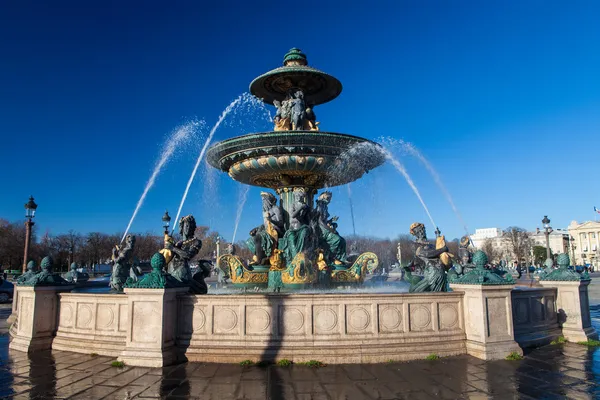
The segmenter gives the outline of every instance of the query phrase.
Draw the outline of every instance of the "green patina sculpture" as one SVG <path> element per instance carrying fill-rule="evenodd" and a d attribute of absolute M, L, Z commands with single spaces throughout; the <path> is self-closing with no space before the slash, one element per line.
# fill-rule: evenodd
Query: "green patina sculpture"
<path fill-rule="evenodd" d="M 26 286 L 56 286 L 67 285 L 70 283 L 65 280 L 58 274 L 52 271 L 53 267 L 53 260 L 49 255 L 43 258 L 41 265 L 41 271 L 38 273 L 33 275 L 28 279 L 19 285 Z"/>
<path fill-rule="evenodd" d="M 548 273 L 541 277 L 540 281 L 571 281 L 590 280 L 589 276 L 587 272 L 580 274 L 577 272 L 568 268 L 570 263 L 570 259 L 568 254 L 562 253 L 557 256 L 557 260 L 558 268 Z"/>
<path fill-rule="evenodd" d="M 448 292 L 446 272 L 440 258 L 443 254 L 449 252 L 446 246 L 438 248 L 427 241 L 425 225 L 421 223 L 413 223 L 410 228 L 410 233 L 416 238 L 415 243 L 419 246 L 415 253 L 415 258 L 404 268 L 406 272 L 404 278 L 410 284 L 409 293 L 434 292 Z M 420 265 L 424 267 L 424 273 L 423 277 L 413 276 L 411 270 L 412 267 L 416 267 Z"/>
<path fill-rule="evenodd" d="M 39 272 L 40 271 L 36 271 L 36 266 L 35 261 L 31 260 L 27 265 L 27 269 L 26 272 L 16 279 L 17 284 L 21 284 L 32 278 L 33 276 Z"/>
<path fill-rule="evenodd" d="M 188 286 L 164 271 L 167 264 L 164 256 L 160 253 L 156 253 L 152 256 L 151 261 L 152 271 L 136 281 L 130 278 L 127 281 L 124 286 L 126 288 L 162 289 Z"/>
<path fill-rule="evenodd" d="M 483 251 L 479 250 L 474 253 L 472 258 L 475 265 L 475 268 L 459 278 L 452 280 L 452 283 L 459 284 L 488 285 L 506 285 L 513 284 L 514 282 L 511 275 L 508 273 L 506 279 L 497 274 L 485 268 L 488 261 L 487 255 Z"/>
<path fill-rule="evenodd" d="M 89 279 L 89 275 L 87 273 L 78 271 L 78 266 L 76 262 L 71 263 L 70 271 L 66 274 L 65 279 L 69 282 L 74 283 L 81 282 L 85 282 Z"/>

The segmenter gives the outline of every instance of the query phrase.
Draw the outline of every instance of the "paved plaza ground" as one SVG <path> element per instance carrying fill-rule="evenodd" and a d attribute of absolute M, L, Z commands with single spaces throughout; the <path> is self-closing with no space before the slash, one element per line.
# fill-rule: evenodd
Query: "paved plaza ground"
<path fill-rule="evenodd" d="M 9 339 L 6 324 L 10 310 L 6 304 L 0 311 L 0 399 L 144 399 L 148 398 L 181 399 L 295 399 L 299 400 L 320 399 L 460 399 L 600 399 L 600 351 L 575 344 L 552 345 L 528 351 L 524 360 L 485 362 L 469 356 L 449 357 L 434 361 L 421 361 L 368 365 L 331 365 L 316 369 L 304 366 L 279 367 L 275 366 L 250 366 L 191 363 L 163 368 L 111 367 L 112 358 L 64 352 L 38 352 L 29 355 L 8 350 Z M 600 277 L 590 287 L 590 299 L 594 326 L 600 330 Z"/>

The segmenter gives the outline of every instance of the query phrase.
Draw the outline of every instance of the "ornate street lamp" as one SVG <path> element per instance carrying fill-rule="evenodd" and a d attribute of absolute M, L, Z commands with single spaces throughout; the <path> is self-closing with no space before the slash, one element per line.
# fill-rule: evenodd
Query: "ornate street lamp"
<path fill-rule="evenodd" d="M 171 218 L 168 213 L 168 209 L 163 216 L 162 218 L 164 231 L 165 234 L 168 234 Z"/>
<path fill-rule="evenodd" d="M 551 260 L 549 237 L 550 233 L 554 230 L 549 225 L 551 221 L 550 220 L 546 215 L 542 221 L 544 227 L 544 231 L 546 238 L 546 246 L 547 260 L 549 259 Z"/>
<path fill-rule="evenodd" d="M 37 210 L 37 205 L 34 201 L 34 197 L 30 196 L 29 201 L 25 204 L 25 208 L 26 212 L 25 213 L 26 219 L 25 223 L 26 229 L 26 233 L 24 253 L 24 258 L 22 268 L 22 272 L 25 273 L 28 260 L 29 247 L 31 236 L 31 229 L 34 224 L 32 220 L 35 216 L 36 208 Z"/>

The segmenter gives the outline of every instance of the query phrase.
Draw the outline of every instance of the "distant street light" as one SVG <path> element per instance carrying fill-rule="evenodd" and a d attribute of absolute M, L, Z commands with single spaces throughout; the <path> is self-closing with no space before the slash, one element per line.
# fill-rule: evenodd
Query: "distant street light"
<path fill-rule="evenodd" d="M 168 209 L 163 216 L 162 218 L 164 231 L 165 234 L 168 234 L 171 218 L 168 213 Z"/>
<path fill-rule="evenodd" d="M 35 224 L 32 220 L 35 216 L 36 208 L 37 210 L 37 205 L 34 201 L 34 197 L 30 196 L 29 201 L 25 205 L 26 214 L 25 212 L 26 219 L 25 224 L 26 228 L 26 232 L 24 254 L 24 258 L 22 268 L 22 272 L 25 273 L 28 260 L 29 247 L 30 243 L 31 235 L 31 227 Z"/>
<path fill-rule="evenodd" d="M 576 265 L 575 252 L 576 245 L 574 244 L 574 240 L 573 236 L 569 235 L 569 239 L 572 255 L 571 263 L 574 267 Z"/>
<path fill-rule="evenodd" d="M 542 221 L 544 227 L 544 231 L 546 238 L 546 245 L 547 261 L 548 259 L 552 260 L 550 250 L 549 237 L 550 233 L 554 230 L 549 225 L 551 221 L 550 220 L 546 215 Z"/>

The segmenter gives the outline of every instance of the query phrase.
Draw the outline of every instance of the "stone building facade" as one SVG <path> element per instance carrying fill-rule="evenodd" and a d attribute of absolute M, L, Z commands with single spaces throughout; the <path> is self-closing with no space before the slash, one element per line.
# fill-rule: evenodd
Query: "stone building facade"
<path fill-rule="evenodd" d="M 576 264 L 581 265 L 592 265 L 597 268 L 600 267 L 600 222 L 594 221 L 587 221 L 580 223 L 576 221 L 572 221 L 568 228 L 571 242 L 571 250 L 569 254 L 574 254 Z"/>

